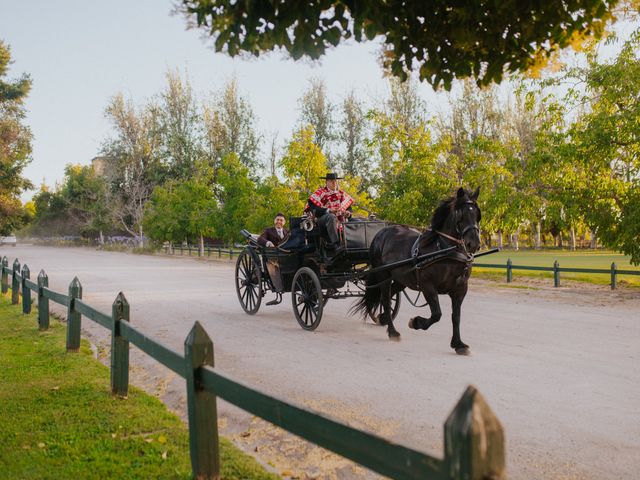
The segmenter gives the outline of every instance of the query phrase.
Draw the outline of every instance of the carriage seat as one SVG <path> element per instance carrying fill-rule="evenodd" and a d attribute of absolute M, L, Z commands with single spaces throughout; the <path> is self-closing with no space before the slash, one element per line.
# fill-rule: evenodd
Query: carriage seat
<path fill-rule="evenodd" d="M 368 221 L 351 221 L 343 224 L 345 241 L 347 250 L 368 250 L 376 234 L 381 230 L 388 225 L 387 222 L 381 221 Z"/>

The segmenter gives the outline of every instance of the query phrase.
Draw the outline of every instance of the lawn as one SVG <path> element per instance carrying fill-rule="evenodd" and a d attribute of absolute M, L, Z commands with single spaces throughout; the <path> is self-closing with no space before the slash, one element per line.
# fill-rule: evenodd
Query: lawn
<path fill-rule="evenodd" d="M 476 264 L 497 264 L 506 265 L 507 259 L 511 259 L 513 265 L 553 267 L 554 261 L 558 261 L 560 267 L 573 268 L 604 269 L 610 270 L 612 261 L 616 263 L 618 269 L 625 270 L 640 271 L 640 266 L 634 266 L 630 264 L 630 257 L 616 252 L 601 250 L 592 251 L 588 250 L 571 251 L 567 250 L 521 250 L 517 251 L 511 250 L 502 250 L 504 251 L 477 259 Z M 561 279 L 568 279 L 599 284 L 610 284 L 610 275 L 604 274 L 561 272 Z M 500 279 L 506 279 L 506 269 L 492 269 L 476 267 L 473 273 Z M 640 275 L 618 275 L 618 283 L 622 285 L 640 287 Z M 552 272 L 536 272 L 513 269 L 514 283 L 518 276 L 528 276 L 552 278 Z"/>
<path fill-rule="evenodd" d="M 0 479 L 61 479 L 72 478 L 95 479 L 170 479 L 191 478 L 187 428 L 179 418 L 168 411 L 160 401 L 136 388 L 130 388 L 128 398 L 124 400 L 113 397 L 110 393 L 108 369 L 94 358 L 87 342 L 83 340 L 80 353 L 70 354 L 65 352 L 66 325 L 53 319 L 49 331 L 39 332 L 35 315 L 23 315 L 18 307 L 10 305 L 7 297 L 3 295 L 0 299 Z M 226 440 L 221 439 L 222 477 L 228 479 L 275 479 L 279 477 L 265 471 L 253 458 L 242 453 Z"/>

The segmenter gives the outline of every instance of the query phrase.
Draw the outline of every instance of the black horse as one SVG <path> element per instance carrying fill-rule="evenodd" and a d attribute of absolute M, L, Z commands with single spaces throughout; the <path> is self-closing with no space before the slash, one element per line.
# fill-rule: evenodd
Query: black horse
<path fill-rule="evenodd" d="M 461 305 L 467 292 L 473 254 L 480 248 L 479 224 L 481 213 L 477 203 L 479 188 L 473 192 L 460 188 L 455 196 L 442 201 L 433 215 L 430 228 L 421 233 L 409 227 L 399 225 L 386 227 L 375 236 L 369 250 L 371 267 L 376 267 L 453 246 L 457 247 L 441 257 L 414 265 L 408 265 L 372 273 L 366 280 L 367 287 L 364 297 L 354 305 L 353 310 L 365 316 L 382 305 L 383 311 L 379 318 L 381 325 L 387 325 L 389 339 L 399 340 L 400 335 L 393 325 L 390 304 L 392 296 L 406 288 L 422 292 L 431 310 L 431 316 L 427 318 L 417 316 L 409 320 L 409 328 L 426 330 L 440 319 L 442 315 L 437 294 L 448 294 L 452 301 L 453 336 L 450 345 L 458 354 L 465 355 L 470 353 L 469 347 L 460 338 L 460 319 Z"/>

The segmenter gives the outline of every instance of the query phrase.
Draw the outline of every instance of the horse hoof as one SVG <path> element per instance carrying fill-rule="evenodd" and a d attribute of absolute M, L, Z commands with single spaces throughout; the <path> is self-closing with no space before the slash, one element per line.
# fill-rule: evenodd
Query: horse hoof
<path fill-rule="evenodd" d="M 469 348 L 467 347 L 464 347 L 460 348 L 456 348 L 455 350 L 456 354 L 461 355 L 467 356 L 471 355 L 471 352 Z"/>
<path fill-rule="evenodd" d="M 396 341 L 400 341 L 401 338 L 399 333 L 395 332 L 397 333 L 391 333 L 387 336 L 389 336 L 389 340 Z"/>
<path fill-rule="evenodd" d="M 415 317 L 414 317 L 410 319 L 408 323 L 408 327 L 412 329 L 416 329 L 416 326 L 415 328 L 414 323 Z"/>

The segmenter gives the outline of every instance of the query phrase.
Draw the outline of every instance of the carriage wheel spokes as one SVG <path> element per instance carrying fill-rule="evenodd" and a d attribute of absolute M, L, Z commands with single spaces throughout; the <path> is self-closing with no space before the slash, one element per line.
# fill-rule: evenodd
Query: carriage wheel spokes
<path fill-rule="evenodd" d="M 240 254 L 236 263 L 235 275 L 237 296 L 244 311 L 251 315 L 255 314 L 259 309 L 263 294 L 263 288 L 260 268 L 249 252 L 246 250 Z"/>
<path fill-rule="evenodd" d="M 392 320 L 395 319 L 399 312 L 400 304 L 400 292 L 396 292 L 395 294 L 391 296 L 390 306 L 391 308 L 391 314 Z M 368 314 L 372 321 L 377 325 L 381 325 L 380 321 L 380 317 L 383 312 L 383 308 L 381 304 L 373 311 L 369 311 Z"/>
<path fill-rule="evenodd" d="M 306 330 L 315 330 L 321 321 L 323 309 L 323 296 L 320 282 L 315 272 L 311 269 L 307 267 L 303 267 L 296 272 L 292 284 L 292 303 L 295 317 L 302 328 Z"/>

